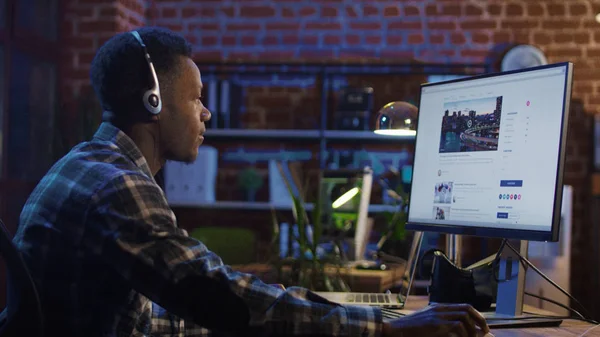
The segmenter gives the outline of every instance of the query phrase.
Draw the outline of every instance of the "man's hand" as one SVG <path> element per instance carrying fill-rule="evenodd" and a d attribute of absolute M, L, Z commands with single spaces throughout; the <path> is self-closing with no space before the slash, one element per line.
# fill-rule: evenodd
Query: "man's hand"
<path fill-rule="evenodd" d="M 440 337 L 447 337 L 451 336 L 460 337 L 478 337 L 478 326 L 481 330 L 480 335 L 489 334 L 489 328 L 483 316 L 471 306 L 466 304 L 461 304 L 447 305 L 435 304 L 414 313 L 395 320 L 383 323 L 383 337 L 392 337 L 396 336 L 401 337 L 419 336 Z"/>

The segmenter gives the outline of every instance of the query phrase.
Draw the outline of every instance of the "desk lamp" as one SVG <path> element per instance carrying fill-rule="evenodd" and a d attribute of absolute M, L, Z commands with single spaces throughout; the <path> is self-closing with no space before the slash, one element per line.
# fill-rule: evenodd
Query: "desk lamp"
<path fill-rule="evenodd" d="M 374 133 L 393 136 L 416 136 L 416 124 L 418 112 L 418 108 L 411 103 L 400 101 L 395 101 L 387 104 L 378 111 L 377 120 Z"/>

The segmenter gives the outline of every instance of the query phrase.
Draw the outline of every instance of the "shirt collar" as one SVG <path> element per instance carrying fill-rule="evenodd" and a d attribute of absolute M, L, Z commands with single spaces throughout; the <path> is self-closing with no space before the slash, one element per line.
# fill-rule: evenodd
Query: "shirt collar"
<path fill-rule="evenodd" d="M 122 131 L 110 123 L 102 122 L 94 136 L 94 139 L 110 142 L 114 144 L 142 170 L 149 178 L 154 179 L 148 164 L 145 158 L 133 140 Z"/>

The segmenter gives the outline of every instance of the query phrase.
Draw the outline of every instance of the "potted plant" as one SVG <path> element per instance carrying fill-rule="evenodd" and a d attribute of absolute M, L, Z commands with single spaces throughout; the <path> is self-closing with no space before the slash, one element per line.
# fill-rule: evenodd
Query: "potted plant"
<path fill-rule="evenodd" d="M 293 202 L 292 209 L 293 219 L 298 229 L 296 234 L 292 229 L 288 233 L 289 242 L 295 242 L 298 246 L 299 255 L 294 257 L 292 251 L 282 258 L 279 253 L 279 222 L 274 210 L 272 210 L 273 231 L 274 239 L 272 243 L 274 247 L 270 263 L 276 268 L 278 281 L 285 285 L 300 286 L 315 291 L 350 291 L 340 272 L 342 265 L 341 253 L 337 249 L 332 253 L 324 254 L 320 248 L 321 239 L 324 230 L 321 218 L 322 209 L 320 181 L 318 183 L 319 188 L 311 216 L 307 212 L 302 190 L 300 195 L 295 195 L 288 180 L 282 171 L 280 162 L 278 166 Z M 319 174 L 319 180 L 323 178 Z"/>
<path fill-rule="evenodd" d="M 255 168 L 250 167 L 243 170 L 238 177 L 238 183 L 241 188 L 245 191 L 247 201 L 251 202 L 255 201 L 256 192 L 263 186 L 264 182 L 263 178 Z"/>

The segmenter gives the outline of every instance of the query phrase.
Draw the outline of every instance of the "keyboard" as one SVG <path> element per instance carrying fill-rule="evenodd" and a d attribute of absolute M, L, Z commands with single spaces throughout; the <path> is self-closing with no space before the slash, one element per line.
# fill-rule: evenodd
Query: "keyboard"
<path fill-rule="evenodd" d="M 355 294 L 351 293 L 346 297 L 346 301 L 351 303 L 366 304 L 383 304 L 390 303 L 389 297 L 382 294 L 361 294 L 357 293 Z"/>

